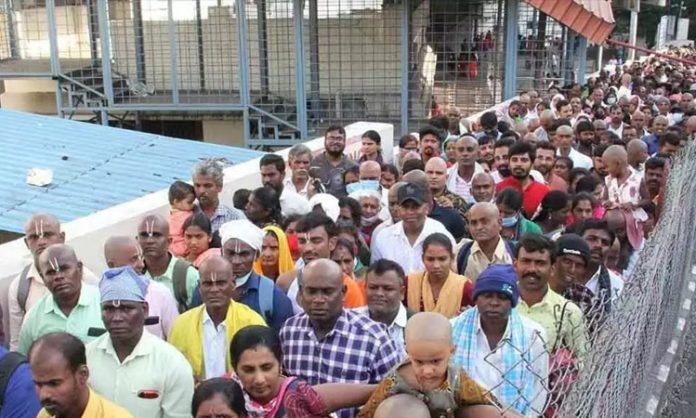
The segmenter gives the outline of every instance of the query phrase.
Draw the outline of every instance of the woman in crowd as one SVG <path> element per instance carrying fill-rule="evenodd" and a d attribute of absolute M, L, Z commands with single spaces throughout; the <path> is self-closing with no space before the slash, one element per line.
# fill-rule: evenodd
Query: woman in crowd
<path fill-rule="evenodd" d="M 472 295 L 473 285 L 469 279 L 453 272 L 451 268 L 454 258 L 452 244 L 449 238 L 441 233 L 433 233 L 423 241 L 423 261 L 426 271 L 413 273 L 408 275 L 405 292 L 405 298 L 408 308 L 415 312 L 437 312 L 449 318 L 456 317 L 464 309 L 473 305 Z"/>
<path fill-rule="evenodd" d="M 365 242 L 360 233 L 357 227 L 355 227 L 352 221 L 338 221 L 337 226 L 338 238 L 348 240 L 353 246 L 353 248 L 357 248 L 357 259 L 355 269 L 355 271 L 359 271 L 369 264 L 371 255 L 370 249 Z"/>
<path fill-rule="evenodd" d="M 442 146 L 442 150 L 441 157 L 442 155 L 447 163 L 447 167 L 450 167 L 456 163 L 457 161 L 456 143 L 457 143 L 459 137 L 454 135 L 449 135 L 443 142 Z"/>
<path fill-rule="evenodd" d="M 353 223 L 353 225 L 357 226 L 361 225 L 361 221 L 362 211 L 360 204 L 357 200 L 350 197 L 341 197 L 338 201 L 338 205 L 340 209 L 340 213 L 338 219 L 340 221 L 349 221 Z"/>
<path fill-rule="evenodd" d="M 549 238 L 553 239 L 563 233 L 564 228 L 564 224 L 569 212 L 568 195 L 561 191 L 551 191 L 543 198 L 539 210 L 533 220 L 536 224 L 540 226 L 544 234 Z"/>
<path fill-rule="evenodd" d="M 276 332 L 271 328 L 263 326 L 248 326 L 237 332 L 230 343 L 230 359 L 236 375 L 244 391 L 248 416 L 255 418 L 326 418 L 332 411 L 363 405 L 368 399 L 374 389 L 374 385 L 344 384 L 327 384 L 312 386 L 296 378 L 284 376 L 282 370 L 282 355 L 280 341 Z"/>
<path fill-rule="evenodd" d="M 586 176 L 578 180 L 576 186 L 575 191 L 576 195 L 578 193 L 585 192 L 593 195 L 596 201 L 601 201 L 604 189 L 604 182 L 598 180 L 593 176 Z M 599 215 L 600 219 L 603 215 L 603 210 Z"/>
<path fill-rule="evenodd" d="M 362 137 L 361 156 L 359 160 L 360 163 L 364 162 L 369 160 L 378 162 L 380 165 L 384 162 L 383 159 L 381 147 L 381 138 L 378 132 L 373 130 L 369 130 L 364 133 Z"/>
<path fill-rule="evenodd" d="M 382 207 L 381 194 L 375 190 L 361 190 L 351 194 L 349 198 L 355 199 L 360 204 L 360 232 L 367 245 L 369 246 L 371 242 L 372 234 L 375 229 L 382 221 L 379 216 Z"/>
<path fill-rule="evenodd" d="M 344 238 L 339 238 L 334 249 L 331 254 L 331 259 L 340 266 L 344 274 L 350 277 L 360 283 L 364 278 L 366 269 L 359 261 L 356 257 L 356 247 L 354 243 Z"/>
<path fill-rule="evenodd" d="M 568 180 L 569 190 L 570 195 L 576 193 L 576 187 L 579 180 L 585 177 L 590 176 L 590 172 L 586 169 L 582 168 L 574 168 L 570 171 Z"/>
<path fill-rule="evenodd" d="M 392 164 L 385 164 L 387 163 L 381 165 L 381 174 L 380 183 L 381 187 L 387 190 L 391 188 L 399 179 L 399 173 L 397 168 Z"/>
<path fill-rule="evenodd" d="M 603 208 L 598 203 L 594 196 L 586 192 L 581 192 L 574 195 L 571 202 L 571 208 L 565 223 L 568 226 L 578 222 L 590 219 L 601 219 L 602 216 L 598 216 L 598 209 L 603 212 Z"/>
<path fill-rule="evenodd" d="M 522 213 L 523 203 L 522 195 L 518 190 L 511 188 L 506 188 L 496 196 L 496 206 L 498 207 L 502 221 L 502 228 L 501 235 L 504 239 L 516 241 L 526 233 L 542 233 L 541 228 L 536 224 L 526 219 Z"/>
<path fill-rule="evenodd" d="M 248 219 L 256 225 L 261 228 L 267 225 L 279 225 L 282 221 L 280 202 L 278 193 L 275 189 L 265 186 L 256 189 L 250 194 L 248 202 L 245 208 L 245 213 Z"/>
<path fill-rule="evenodd" d="M 196 388 L 192 400 L 192 414 L 194 418 L 248 418 L 245 401 L 243 392 L 239 384 L 233 380 L 225 378 L 214 378 L 203 382 Z"/>
<path fill-rule="evenodd" d="M 573 168 L 573 161 L 567 157 L 560 156 L 557 157 L 553 167 L 553 172 L 555 175 L 560 177 L 568 183 L 570 179 L 570 172 Z"/>
<path fill-rule="evenodd" d="M 280 227 L 269 225 L 263 228 L 265 235 L 262 244 L 261 254 L 254 264 L 254 271 L 259 274 L 269 278 L 275 281 L 279 275 L 294 269 L 294 263 L 286 235 Z"/>
<path fill-rule="evenodd" d="M 183 223 L 182 229 L 187 250 L 186 253 L 186 259 L 190 262 L 197 268 L 209 257 L 216 254 L 220 256 L 221 252 L 219 238 L 212 233 L 212 228 L 209 218 L 202 212 L 196 212 Z"/>

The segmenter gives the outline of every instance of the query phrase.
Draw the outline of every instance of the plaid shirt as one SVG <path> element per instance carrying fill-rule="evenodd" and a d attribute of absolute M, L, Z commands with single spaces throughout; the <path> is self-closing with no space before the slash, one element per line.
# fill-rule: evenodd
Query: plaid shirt
<path fill-rule="evenodd" d="M 285 371 L 291 376 L 296 376 L 306 381 L 311 385 L 342 382 L 349 383 L 379 383 L 400 360 L 399 353 L 384 326 L 359 313 L 348 310 L 343 310 L 332 330 L 323 339 L 318 340 L 306 313 L 289 318 L 280 332 Z M 345 409 L 338 412 L 339 418 L 353 418 L 357 411 L 353 409 Z"/>
<path fill-rule="evenodd" d="M 246 219 L 245 214 L 241 211 L 235 208 L 230 208 L 220 202 L 210 219 L 212 230 L 214 232 L 218 231 L 223 224 L 233 220 Z"/>

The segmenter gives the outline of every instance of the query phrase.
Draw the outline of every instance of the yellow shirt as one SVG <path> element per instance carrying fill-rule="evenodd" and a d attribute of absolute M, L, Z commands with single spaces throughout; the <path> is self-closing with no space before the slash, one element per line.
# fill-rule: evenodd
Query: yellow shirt
<path fill-rule="evenodd" d="M 190 363 L 195 378 L 201 380 L 206 379 L 203 348 L 204 344 L 204 333 L 203 324 L 205 317 L 205 305 L 201 305 L 182 314 L 177 318 L 172 327 L 167 341 L 179 350 Z M 226 333 L 226 347 L 228 347 L 234 335 L 241 329 L 250 325 L 267 325 L 262 317 L 251 308 L 241 303 L 231 301 L 224 324 Z M 225 352 L 225 361 L 227 373 L 232 370 L 229 357 L 229 348 Z"/>
<path fill-rule="evenodd" d="M 480 247 L 478 243 L 474 241 L 471 247 L 466 269 L 462 275 L 475 282 L 479 275 L 491 264 L 512 264 L 513 260 L 506 247 L 504 240 L 500 237 L 497 245 L 493 254 L 493 258 L 489 259 Z M 462 242 L 464 245 L 460 245 L 460 250 L 469 241 L 463 240 Z"/>
<path fill-rule="evenodd" d="M 569 301 L 549 287 L 547 292 L 540 302 L 530 306 L 520 297 L 517 307 L 518 313 L 540 324 L 546 332 L 547 351 L 551 352 L 556 345 L 566 347 L 573 351 L 577 357 L 583 358 L 588 348 L 588 336 L 583 314 L 580 308 L 574 303 Z"/>
<path fill-rule="evenodd" d="M 85 409 L 82 415 L 83 418 L 135 418 L 130 413 L 121 407 L 112 403 L 100 396 L 90 389 L 89 399 Z M 37 418 L 54 418 L 44 409 L 42 409 L 37 416 Z"/>

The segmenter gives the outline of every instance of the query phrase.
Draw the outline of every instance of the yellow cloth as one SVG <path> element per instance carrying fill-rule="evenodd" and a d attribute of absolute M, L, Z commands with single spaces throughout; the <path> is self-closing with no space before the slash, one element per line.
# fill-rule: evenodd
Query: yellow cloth
<path fill-rule="evenodd" d="M 133 415 L 121 407 L 112 403 L 104 398 L 100 396 L 90 389 L 88 402 L 82 416 L 84 418 L 133 418 Z M 44 409 L 42 409 L 37 416 L 37 418 L 54 418 Z"/>
<path fill-rule="evenodd" d="M 296 268 L 291 254 L 288 242 L 287 237 L 281 228 L 271 225 L 263 227 L 263 230 L 266 234 L 270 232 L 274 234 L 278 241 L 279 252 L 278 259 L 278 274 L 279 276 Z M 262 268 L 260 257 L 254 262 L 253 270 L 258 274 L 266 276 L 265 275 Z"/>
<path fill-rule="evenodd" d="M 182 314 L 176 319 L 172 327 L 167 341 L 178 349 L 190 363 L 195 379 L 205 380 L 205 367 L 203 361 L 203 322 L 205 305 L 201 305 Z M 262 317 L 249 307 L 241 303 L 231 301 L 225 321 L 228 347 L 234 335 L 241 329 L 250 325 L 267 325 Z M 228 350 L 226 354 L 226 369 L 228 373 L 232 370 Z"/>
<path fill-rule="evenodd" d="M 422 272 L 412 273 L 408 275 L 407 293 L 407 305 L 410 310 L 420 313 L 422 305 L 424 312 L 437 312 L 449 318 L 452 318 L 460 314 L 465 285 L 470 281 L 465 277 L 451 271 L 441 288 L 437 302 L 435 301 L 429 281 L 427 277 L 427 272 Z"/>

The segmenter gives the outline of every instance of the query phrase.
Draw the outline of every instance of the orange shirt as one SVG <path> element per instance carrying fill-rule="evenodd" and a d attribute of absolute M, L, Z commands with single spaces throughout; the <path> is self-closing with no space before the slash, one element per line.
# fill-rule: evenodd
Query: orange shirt
<path fill-rule="evenodd" d="M 364 306 L 367 304 L 365 295 L 359 284 L 349 276 L 345 275 L 344 274 L 343 279 L 346 290 L 344 302 L 344 308 L 355 308 Z"/>

